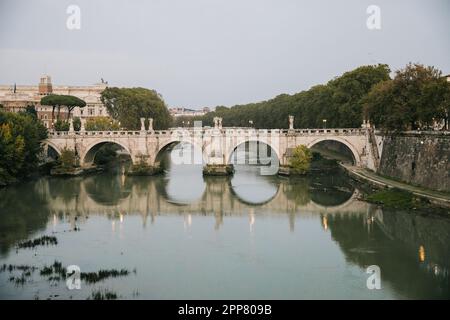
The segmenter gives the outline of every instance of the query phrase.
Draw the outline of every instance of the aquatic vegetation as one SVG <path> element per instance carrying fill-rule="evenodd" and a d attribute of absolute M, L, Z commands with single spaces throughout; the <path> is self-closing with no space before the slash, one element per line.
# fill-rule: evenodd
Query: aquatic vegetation
<path fill-rule="evenodd" d="M 49 281 L 53 281 L 57 282 L 61 280 L 61 277 L 57 276 L 52 276 L 47 279 Z"/>
<path fill-rule="evenodd" d="M 66 271 L 61 262 L 55 260 L 53 264 L 49 266 L 43 266 L 45 267 L 41 268 L 40 273 L 41 276 L 47 276 L 58 275 L 62 278 L 65 279 L 66 275 Z M 50 278 L 56 278 L 54 277 L 50 277 L 49 279 L 50 281 Z"/>
<path fill-rule="evenodd" d="M 134 291 L 133 289 L 132 296 L 134 298 L 135 298 L 139 297 L 140 293 L 136 288 Z"/>
<path fill-rule="evenodd" d="M 103 280 L 109 278 L 114 278 L 123 276 L 127 276 L 129 273 L 129 271 L 125 269 L 118 270 L 113 269 L 109 270 L 100 270 L 97 272 L 90 272 L 86 273 L 82 272 L 81 275 L 81 280 L 83 280 L 88 283 L 95 283 Z"/>
<path fill-rule="evenodd" d="M 102 269 L 97 272 L 81 272 L 80 276 L 81 280 L 85 281 L 86 283 L 91 284 L 104 280 L 108 278 L 113 278 L 125 276 L 129 275 L 131 273 L 125 269 L 116 270 L 116 269 L 105 270 L 107 269 Z M 66 271 L 61 262 L 56 261 L 50 266 L 44 266 L 40 271 L 40 276 L 50 276 L 48 280 L 58 281 L 59 280 L 66 279 L 67 276 Z"/>
<path fill-rule="evenodd" d="M 52 266 L 55 272 L 55 273 L 60 274 L 65 274 L 66 270 L 62 265 L 62 263 L 57 261 L 55 261 Z"/>
<path fill-rule="evenodd" d="M 57 245 L 58 243 L 57 238 L 53 236 L 42 236 L 42 237 L 31 240 L 26 240 L 28 241 L 21 242 L 17 245 L 19 249 L 20 248 L 33 248 L 39 246 Z"/>
<path fill-rule="evenodd" d="M 61 262 L 56 260 L 50 265 L 45 265 L 40 268 L 34 266 L 5 264 L 0 266 L 0 272 L 8 272 L 12 274 L 8 278 L 9 282 L 13 283 L 17 286 L 23 286 L 28 282 L 32 282 L 32 275 L 35 270 L 39 270 L 39 275 L 46 278 L 50 283 L 51 286 L 58 286 L 58 282 L 65 280 L 68 276 L 67 271 Z M 123 277 L 129 275 L 131 272 L 126 269 L 102 269 L 96 272 L 84 272 L 80 273 L 81 280 L 88 284 L 93 284 L 109 278 Z M 112 300 L 117 299 L 117 294 L 114 292 L 106 290 L 98 290 L 93 292 L 89 299 L 98 300 Z M 133 293 L 134 297 L 140 295 L 137 291 Z M 21 271 L 20 275 L 16 275 L 12 272 L 16 272 Z M 136 267 L 131 271 L 136 275 Z M 35 298 L 40 299 L 36 295 Z"/>
<path fill-rule="evenodd" d="M 102 291 L 102 290 L 93 291 L 89 299 L 96 300 L 116 300 L 117 298 L 117 294 L 114 292 L 106 289 Z"/>
<path fill-rule="evenodd" d="M 49 267 L 45 266 L 41 269 L 40 274 L 42 276 L 52 275 L 53 274 L 53 270 L 52 267 Z"/>
<path fill-rule="evenodd" d="M 381 204 L 387 207 L 393 208 L 404 209 L 413 209 L 419 207 L 423 205 L 412 193 L 396 188 L 390 189 L 384 189 L 376 192 L 367 196 L 366 200 L 373 203 Z"/>
<path fill-rule="evenodd" d="M 12 271 L 17 270 L 29 273 L 30 273 L 30 276 L 32 272 L 34 272 L 37 268 L 33 266 L 24 265 L 20 265 L 4 264 L 0 267 L 0 272 L 4 272 L 7 271 L 11 273 Z"/>
<path fill-rule="evenodd" d="M 23 286 L 27 281 L 27 277 L 28 279 L 31 275 L 31 272 L 22 272 L 22 274 L 21 275 L 16 277 L 17 276 L 10 276 L 9 279 L 10 282 L 15 282 L 13 283 L 17 286 L 21 285 Z"/>

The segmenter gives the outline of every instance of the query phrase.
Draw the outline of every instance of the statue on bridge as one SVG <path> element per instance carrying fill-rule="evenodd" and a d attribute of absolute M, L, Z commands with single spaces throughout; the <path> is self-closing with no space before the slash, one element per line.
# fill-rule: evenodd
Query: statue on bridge
<path fill-rule="evenodd" d="M 219 129 L 223 128 L 222 127 L 222 118 L 220 117 L 214 117 L 213 122 L 214 120 L 214 128 Z"/>
<path fill-rule="evenodd" d="M 153 128 L 153 118 L 147 118 L 148 122 L 148 131 L 154 131 Z M 142 132 L 144 132 L 146 131 L 145 126 L 145 119 L 143 116 L 141 119 L 140 117 L 141 125 L 140 131 Z"/>
<path fill-rule="evenodd" d="M 294 116 L 290 115 L 289 116 L 289 130 L 294 130 Z"/>

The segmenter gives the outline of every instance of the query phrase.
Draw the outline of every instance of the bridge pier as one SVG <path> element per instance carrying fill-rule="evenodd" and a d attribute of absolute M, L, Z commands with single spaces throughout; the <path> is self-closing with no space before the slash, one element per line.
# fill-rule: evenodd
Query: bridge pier
<path fill-rule="evenodd" d="M 234 166 L 231 164 L 208 164 L 203 167 L 203 175 L 206 176 L 229 176 L 234 174 Z"/>

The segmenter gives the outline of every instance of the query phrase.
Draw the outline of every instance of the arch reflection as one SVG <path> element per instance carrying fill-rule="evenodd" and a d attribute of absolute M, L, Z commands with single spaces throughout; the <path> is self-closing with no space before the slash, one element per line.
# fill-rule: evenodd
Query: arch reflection
<path fill-rule="evenodd" d="M 107 205 L 117 205 L 124 199 L 128 198 L 131 192 L 132 181 L 125 176 L 123 171 L 119 167 L 116 171 L 104 173 L 104 174 L 87 177 L 83 182 L 86 192 L 92 200 L 93 200 L 97 203 Z"/>
<path fill-rule="evenodd" d="M 295 214 L 299 212 L 317 213 L 352 209 L 356 190 L 343 178 L 339 181 L 339 173 L 331 173 L 321 176 L 283 178 L 276 176 L 261 176 L 258 172 L 258 166 L 246 166 L 237 169 L 234 177 L 202 177 L 202 166 L 186 165 L 172 165 L 166 169 L 166 174 L 152 177 L 128 177 L 122 172 L 108 172 L 83 178 L 59 179 L 46 179 L 48 186 L 52 212 L 83 212 L 89 214 L 117 211 L 144 215 L 149 212 L 161 214 L 176 213 L 240 215 L 248 212 L 252 208 L 257 208 L 254 214 L 275 213 L 290 213 Z"/>
<path fill-rule="evenodd" d="M 260 166 L 238 165 L 235 168 L 235 174 L 230 180 L 230 191 L 240 200 L 244 203 L 252 205 L 260 205 L 272 201 L 277 195 L 279 188 L 279 178 L 272 176 L 263 176 L 259 174 Z"/>
<path fill-rule="evenodd" d="M 182 205 L 191 203 L 200 200 L 205 192 L 206 186 L 202 176 L 203 162 L 196 163 L 195 159 L 201 159 L 201 150 L 188 142 L 175 142 L 165 148 L 164 151 L 160 152 L 157 158 L 163 168 L 165 173 L 163 177 L 156 177 L 160 180 L 157 182 L 159 192 L 170 202 Z"/>

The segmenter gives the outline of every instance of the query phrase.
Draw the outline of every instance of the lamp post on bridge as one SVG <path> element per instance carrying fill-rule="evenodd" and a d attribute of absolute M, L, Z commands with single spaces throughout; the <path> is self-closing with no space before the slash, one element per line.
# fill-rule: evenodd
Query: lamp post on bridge
<path fill-rule="evenodd" d="M 323 120 L 323 128 L 326 129 L 327 119 L 323 119 L 322 122 Z"/>
<path fill-rule="evenodd" d="M 69 121 L 69 132 L 72 133 L 74 132 L 73 118 L 70 118 Z"/>

